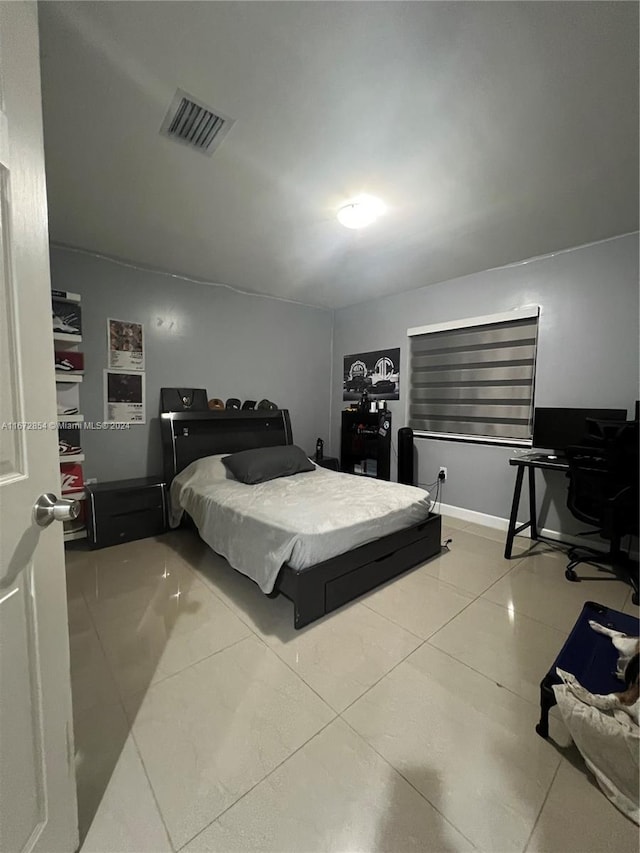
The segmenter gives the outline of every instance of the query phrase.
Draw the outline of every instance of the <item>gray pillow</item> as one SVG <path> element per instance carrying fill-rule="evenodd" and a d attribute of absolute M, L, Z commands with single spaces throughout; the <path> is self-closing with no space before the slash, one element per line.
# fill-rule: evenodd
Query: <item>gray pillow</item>
<path fill-rule="evenodd" d="M 287 445 L 252 449 L 236 453 L 225 457 L 221 460 L 228 470 L 241 482 L 247 484 L 257 484 L 277 478 L 315 470 L 315 467 L 301 448 L 295 445 Z"/>

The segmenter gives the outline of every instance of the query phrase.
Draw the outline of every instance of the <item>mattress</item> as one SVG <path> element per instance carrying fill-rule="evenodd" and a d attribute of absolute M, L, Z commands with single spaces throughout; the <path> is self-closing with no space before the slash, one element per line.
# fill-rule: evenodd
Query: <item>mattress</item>
<path fill-rule="evenodd" d="M 253 579 L 265 593 L 271 592 L 281 567 L 286 563 L 298 570 L 303 570 L 364 544 L 418 523 L 428 517 L 431 504 L 428 493 L 419 488 L 320 469 L 248 486 L 234 479 L 221 462 L 222 456 L 210 456 L 192 463 L 173 480 L 170 492 L 170 524 L 177 527 L 184 511 L 192 517 L 202 538 L 212 549 L 226 558 L 232 567 Z"/>

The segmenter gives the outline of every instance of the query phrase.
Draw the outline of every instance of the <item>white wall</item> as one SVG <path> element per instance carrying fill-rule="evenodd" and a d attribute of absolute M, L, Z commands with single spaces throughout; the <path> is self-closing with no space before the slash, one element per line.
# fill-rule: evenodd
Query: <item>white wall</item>
<path fill-rule="evenodd" d="M 347 405 L 341 401 L 342 358 L 347 354 L 387 347 L 401 347 L 401 400 L 390 403 L 394 422 L 393 437 L 405 423 L 407 398 L 408 348 L 406 332 L 409 327 L 489 314 L 533 304 L 541 305 L 535 403 L 539 406 L 616 407 L 632 410 L 638 396 L 638 237 L 637 233 L 505 268 L 483 272 L 336 311 L 334 323 L 334 370 L 332 443 L 334 451 L 339 448 L 340 411 Z M 416 438 L 419 482 L 433 483 L 440 465 L 448 466 L 448 479 L 442 498 L 444 503 L 505 518 L 509 514 L 515 470 L 507 464 L 514 449 Z M 543 508 L 544 523 L 552 529 L 574 530 L 583 528 L 565 511 L 566 484 L 562 475 L 548 473 L 547 503 Z"/>

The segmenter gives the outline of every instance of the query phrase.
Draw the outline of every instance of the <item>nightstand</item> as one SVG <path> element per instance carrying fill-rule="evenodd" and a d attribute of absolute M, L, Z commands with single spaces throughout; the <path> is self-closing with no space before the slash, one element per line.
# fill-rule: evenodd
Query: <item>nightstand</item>
<path fill-rule="evenodd" d="M 338 458 L 325 456 L 322 460 L 318 461 L 313 455 L 312 460 L 320 467 L 338 472 L 340 470 Z"/>
<path fill-rule="evenodd" d="M 158 535 L 167 530 L 167 516 L 165 486 L 163 479 L 158 476 L 101 483 L 86 486 L 88 541 L 92 548 L 101 548 Z"/>

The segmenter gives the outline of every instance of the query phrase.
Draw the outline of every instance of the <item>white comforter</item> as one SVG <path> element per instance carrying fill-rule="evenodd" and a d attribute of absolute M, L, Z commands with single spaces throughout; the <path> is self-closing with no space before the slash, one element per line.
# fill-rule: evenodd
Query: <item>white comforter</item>
<path fill-rule="evenodd" d="M 174 479 L 170 490 L 171 526 L 177 526 L 184 510 L 192 517 L 203 539 L 215 551 L 224 556 L 233 567 L 252 578 L 265 593 L 271 593 L 281 566 L 286 563 L 297 569 L 302 569 L 424 520 L 429 514 L 430 502 L 428 493 L 415 487 L 328 471 L 318 467 L 314 471 L 281 478 L 257 485 L 245 485 L 232 478 L 221 462 L 222 456 L 211 456 L 192 463 Z"/>

